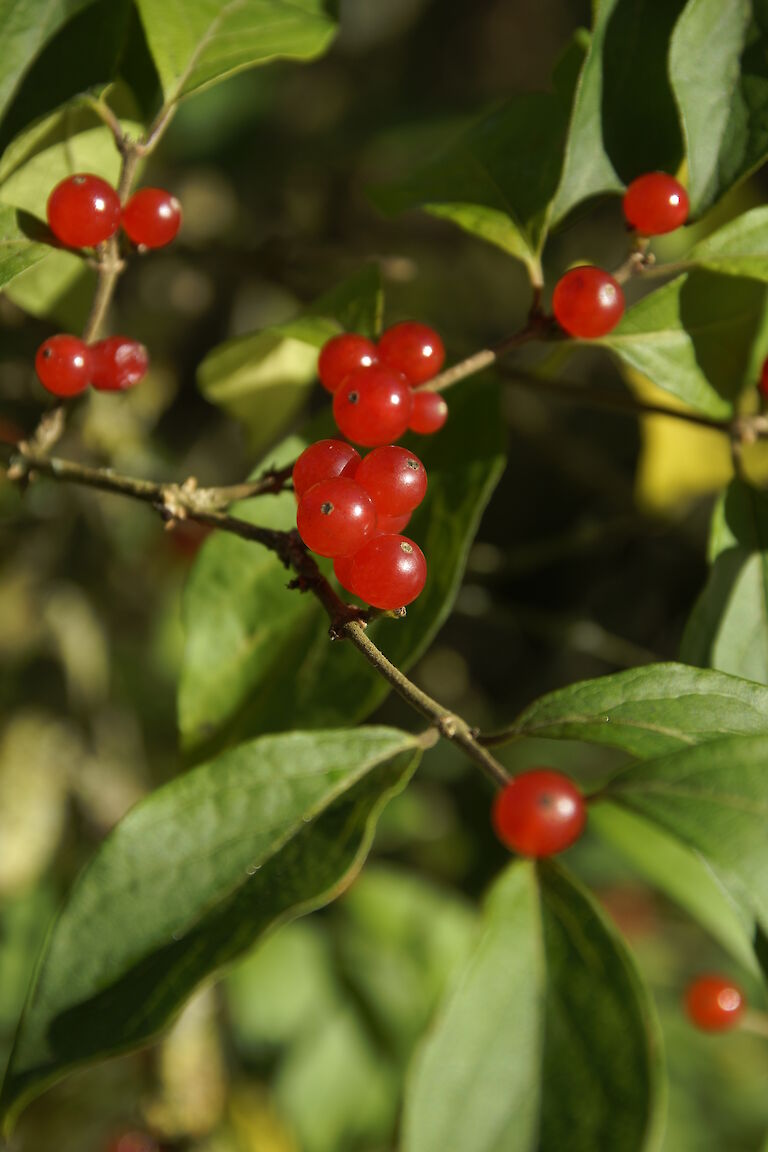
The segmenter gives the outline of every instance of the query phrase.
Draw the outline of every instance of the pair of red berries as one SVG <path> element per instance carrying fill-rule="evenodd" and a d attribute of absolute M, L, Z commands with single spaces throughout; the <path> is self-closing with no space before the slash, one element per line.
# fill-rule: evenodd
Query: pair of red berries
<path fill-rule="evenodd" d="M 417 322 L 404 322 L 391 327 L 383 333 L 377 344 L 360 335 L 347 333 L 334 337 L 325 344 L 319 356 L 318 373 L 322 384 L 333 396 L 333 414 L 339 430 L 353 442 L 366 447 L 375 447 L 396 441 L 408 430 L 421 434 L 433 434 L 445 424 L 448 406 L 438 393 L 418 388 L 437 375 L 444 361 L 445 353 L 441 337 L 431 327 Z"/>
<path fill-rule="evenodd" d="M 362 459 L 354 447 L 342 441 L 329 439 L 310 445 L 297 460 L 293 472 L 294 489 L 298 500 L 297 527 L 304 544 L 317 554 L 334 559 L 334 573 L 343 587 L 373 607 L 388 611 L 410 604 L 422 592 L 426 579 L 426 560 L 416 543 L 400 534 L 426 493 L 427 475 L 421 460 L 397 445 L 379 446 Z"/>
<path fill-rule="evenodd" d="M 553 313 L 560 326 L 571 336 L 582 339 L 598 338 L 608 334 L 620 321 L 625 309 L 625 300 L 621 286 L 616 279 L 603 269 L 589 265 L 572 268 L 558 281 L 553 294 Z M 624 215 L 629 225 L 643 236 L 660 235 L 674 230 L 687 221 L 689 206 L 688 197 L 680 182 L 665 173 L 655 172 L 640 176 L 628 186 L 623 202 Z"/>
<path fill-rule="evenodd" d="M 123 391 L 137 384 L 145 375 L 149 363 L 147 350 L 142 344 L 128 337 L 113 336 L 89 346 L 74 335 L 60 334 L 47 339 L 36 352 L 35 367 L 39 380 L 47 390 L 58 397 L 67 398 L 81 393 L 90 384 L 99 391 Z"/>
<path fill-rule="evenodd" d="M 131 241 L 136 245 L 147 248 L 160 248 L 174 240 L 181 226 L 181 207 L 177 199 L 165 190 L 154 188 L 141 188 L 122 206 L 117 192 L 108 182 L 93 174 L 79 173 L 62 180 L 52 191 L 47 202 L 47 220 L 52 232 L 63 245 L 72 248 L 93 248 L 111 238 L 121 225 Z"/>

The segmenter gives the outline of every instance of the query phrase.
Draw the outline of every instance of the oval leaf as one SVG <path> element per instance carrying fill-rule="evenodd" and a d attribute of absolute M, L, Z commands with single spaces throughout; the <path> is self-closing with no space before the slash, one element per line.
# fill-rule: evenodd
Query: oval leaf
<path fill-rule="evenodd" d="M 310 59 L 320 54 L 328 47 L 336 29 L 328 0 L 224 0 L 136 0 L 147 39 L 168 104 L 245 69 L 278 58 Z"/>
<path fill-rule="evenodd" d="M 52 38 L 56 31 L 76 14 L 89 6 L 94 0 L 34 0 L 0 0 L 0 119 L 23 76 L 46 43 Z"/>
<path fill-rule="evenodd" d="M 734 676 L 671 663 L 641 667 L 593 680 L 577 683 L 542 697 L 523 712 L 509 732 L 510 739 L 524 736 L 587 741 L 621 749 L 633 756 L 645 759 L 734 734 L 768 734 L 768 689 Z"/>
<path fill-rule="evenodd" d="M 686 260 L 715 272 L 728 275 L 768 281 L 768 207 L 759 207 L 736 218 L 695 246 Z"/>
<path fill-rule="evenodd" d="M 41 226 L 38 221 L 32 220 L 30 225 L 22 214 L 12 208 L 0 205 L 0 288 L 4 287 L 26 270 L 43 260 L 51 251 L 47 245 L 34 238 L 35 234 Z"/>
<path fill-rule="evenodd" d="M 285 590 L 290 577 L 276 558 L 253 545 L 222 533 L 205 544 L 190 575 L 183 602 L 186 645 L 179 695 L 179 724 L 186 745 L 197 748 L 226 728 L 229 738 L 295 726 L 314 727 L 357 723 L 381 703 L 390 688 L 350 645 L 328 642 L 328 617 L 311 596 Z M 497 388 L 492 384 L 471 382 L 448 393 L 449 421 L 440 433 L 416 449 L 429 474 L 429 491 L 407 531 L 426 553 L 429 574 L 426 588 L 403 620 L 380 619 L 370 627 L 374 640 L 403 671 L 422 653 L 449 612 L 460 583 L 467 554 L 484 507 L 503 468 Z M 295 527 L 295 502 L 291 493 L 245 503 L 238 513 L 269 527 Z M 279 463 L 288 462 L 302 447 L 294 441 L 273 457 Z"/>
<path fill-rule="evenodd" d="M 375 820 L 384 803 L 405 784 L 416 766 L 420 747 L 408 734 L 380 727 L 351 732 L 295 733 L 248 743 L 161 788 L 133 809 L 106 840 L 74 888 L 48 940 L 21 1024 L 0 1098 L 0 1108 L 7 1121 L 48 1084 L 79 1064 L 143 1044 L 163 1028 L 199 983 L 248 948 L 263 933 L 276 924 L 333 900 L 353 878 L 368 850 Z"/>

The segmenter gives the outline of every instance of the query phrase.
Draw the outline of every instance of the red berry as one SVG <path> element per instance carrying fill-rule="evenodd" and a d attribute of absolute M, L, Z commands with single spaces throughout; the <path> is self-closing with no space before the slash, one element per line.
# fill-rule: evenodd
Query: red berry
<path fill-rule="evenodd" d="M 332 439 L 323 439 L 309 446 L 299 457 L 295 463 L 292 476 L 295 494 L 299 497 L 311 487 L 321 481 L 343 475 L 348 479 L 353 479 L 361 459 L 359 453 L 350 445 L 343 441 Z"/>
<path fill-rule="evenodd" d="M 620 285 L 610 274 L 595 266 L 585 265 L 576 267 L 565 273 L 555 286 L 553 301 L 554 316 L 563 329 L 572 336 L 579 338 L 594 338 L 606 335 L 617 325 L 623 314 L 625 305 L 624 295 Z"/>
<path fill-rule="evenodd" d="M 360 549 L 375 533 L 376 519 L 375 507 L 369 495 L 354 481 L 341 476 L 319 482 L 304 493 L 299 502 L 297 512 L 297 525 L 300 536 L 308 548 L 320 555 L 328 557 L 348 556 Z"/>
<path fill-rule="evenodd" d="M 412 385 L 423 383 L 431 379 L 439 372 L 445 357 L 445 351 L 441 338 L 435 330 L 424 324 L 416 322 L 403 322 L 390 328 L 383 333 L 378 344 L 378 353 L 381 360 L 391 367 L 402 373 Z"/>
<path fill-rule="evenodd" d="M 427 573 L 426 560 L 419 546 L 404 536 L 392 534 L 376 536 L 355 554 L 349 571 L 350 589 L 361 599 L 370 605 L 383 610 L 393 610 L 407 605 L 419 595 L 425 584 Z"/>
<path fill-rule="evenodd" d="M 758 389 L 764 399 L 768 400 L 768 358 L 764 362 L 762 367 L 760 380 L 758 384 Z"/>
<path fill-rule="evenodd" d="M 121 206 L 117 192 L 104 180 L 93 174 L 76 174 L 60 182 L 52 191 L 47 202 L 47 217 L 50 228 L 62 244 L 74 248 L 94 247 L 110 238 L 117 230 L 120 224 Z"/>
<path fill-rule="evenodd" d="M 89 383 L 91 370 L 91 354 L 87 345 L 75 336 L 61 334 L 50 338 L 41 345 L 36 354 L 35 365 L 36 372 L 40 381 L 48 391 L 60 397 L 71 397 L 83 391 Z"/>
<path fill-rule="evenodd" d="M 688 1016 L 694 1025 L 705 1031 L 724 1031 L 734 1027 L 738 1023 L 745 1006 L 742 992 L 730 979 L 716 975 L 706 975 L 698 978 L 689 985 L 685 998 L 685 1004 Z"/>
<path fill-rule="evenodd" d="M 689 210 L 689 198 L 683 186 L 673 177 L 661 172 L 653 172 L 642 175 L 629 184 L 623 200 L 623 210 L 628 223 L 642 234 L 648 236 L 660 235 L 675 230 L 686 222 Z"/>
<path fill-rule="evenodd" d="M 378 515 L 389 517 L 401 516 L 414 510 L 423 500 L 427 487 L 427 476 L 425 468 L 419 459 L 404 448 L 394 445 L 389 445 L 375 449 L 363 459 L 356 472 L 356 481 L 367 491 L 374 501 Z"/>
<path fill-rule="evenodd" d="M 377 535 L 400 534 L 407 526 L 411 519 L 411 514 L 410 512 L 397 516 L 380 516 L 377 511 L 377 527 L 376 531 Z"/>
<path fill-rule="evenodd" d="M 333 567 L 336 578 L 342 587 L 349 592 L 354 592 L 352 585 L 352 567 L 354 559 L 354 555 L 336 558 L 333 562 Z"/>
<path fill-rule="evenodd" d="M 580 837 L 586 822 L 586 808 L 582 795 L 569 778 L 555 771 L 547 769 L 536 769 L 519 774 L 495 796 L 492 816 L 496 834 L 507 847 L 521 855 L 543 857 L 558 853 L 569 847 Z"/>
<path fill-rule="evenodd" d="M 376 346 L 373 342 L 359 335 L 343 333 L 328 340 L 321 350 L 318 361 L 318 374 L 324 387 L 332 393 L 338 389 L 348 375 L 362 368 L 368 368 L 377 362 L 378 358 Z"/>
<path fill-rule="evenodd" d="M 369 368 L 360 369 L 348 376 L 334 394 L 333 407 L 334 418 L 341 432 L 356 444 L 373 447 L 395 441 L 406 431 L 413 404 L 412 389 L 403 375 L 382 365 L 374 365 Z"/>
<path fill-rule="evenodd" d="M 122 225 L 125 232 L 134 244 L 153 249 L 165 246 L 174 240 L 181 225 L 182 215 L 181 206 L 178 199 L 165 190 L 148 187 L 139 190 L 131 196 L 122 211 Z"/>
<path fill-rule="evenodd" d="M 127 1131 L 116 1137 L 108 1146 L 108 1152 L 158 1152 L 158 1146 L 156 1142 L 149 1134 L 138 1131 Z"/>
<path fill-rule="evenodd" d="M 414 394 L 414 399 L 412 412 L 408 428 L 418 434 L 426 435 L 434 433 L 441 429 L 447 420 L 448 412 L 448 407 L 442 396 L 435 392 L 426 390 L 416 390 Z"/>
<path fill-rule="evenodd" d="M 91 349 L 91 382 L 96 389 L 102 391 L 124 391 L 136 385 L 145 375 L 149 364 L 147 349 L 139 342 L 124 336 L 112 336 L 93 345 Z"/>

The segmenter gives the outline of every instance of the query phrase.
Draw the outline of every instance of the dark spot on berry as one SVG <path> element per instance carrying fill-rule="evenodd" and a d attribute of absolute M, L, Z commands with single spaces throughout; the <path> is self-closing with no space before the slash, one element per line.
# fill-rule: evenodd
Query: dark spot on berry
<path fill-rule="evenodd" d="M 44 359 L 50 359 L 53 353 L 52 352 L 52 348 L 48 347 L 44 349 L 42 354 Z"/>
<path fill-rule="evenodd" d="M 81 175 L 73 176 L 72 182 L 76 185 L 80 185 L 85 184 L 86 180 L 85 176 Z"/>
<path fill-rule="evenodd" d="M 420 462 L 412 458 L 409 458 L 406 462 L 406 466 L 410 469 L 415 471 L 419 471 L 420 467 Z"/>
<path fill-rule="evenodd" d="M 400 545 L 401 551 L 407 554 L 411 554 L 413 552 L 413 548 L 410 544 L 403 540 Z"/>
<path fill-rule="evenodd" d="M 359 400 L 359 393 L 353 391 L 348 394 L 348 401 L 352 404 L 356 404 Z"/>
<path fill-rule="evenodd" d="M 542 793 L 537 800 L 537 806 L 544 810 L 550 810 L 555 804 L 554 797 L 548 793 Z"/>
<path fill-rule="evenodd" d="M 320 510 L 323 515 L 329 515 L 334 511 L 334 506 L 332 502 L 326 501 L 321 505 Z"/>

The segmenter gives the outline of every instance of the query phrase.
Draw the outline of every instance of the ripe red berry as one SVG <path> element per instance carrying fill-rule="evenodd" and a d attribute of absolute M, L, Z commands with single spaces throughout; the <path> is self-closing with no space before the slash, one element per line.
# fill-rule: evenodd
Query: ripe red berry
<path fill-rule="evenodd" d="M 571 845 L 580 837 L 586 823 L 586 808 L 582 795 L 569 778 L 555 771 L 547 769 L 534 769 L 520 774 L 495 796 L 492 817 L 496 834 L 507 847 L 523 856 L 544 857 L 559 853 Z"/>
<path fill-rule="evenodd" d="M 89 348 L 83 341 L 72 335 L 60 334 L 47 339 L 38 349 L 35 360 L 35 369 L 42 385 L 50 392 L 60 397 L 71 397 L 83 391 L 89 383 L 91 370 L 91 356 Z"/>
<path fill-rule="evenodd" d="M 608 272 L 594 266 L 584 265 L 568 270 L 556 285 L 553 296 L 553 310 L 555 318 L 564 330 L 576 338 L 596 338 L 606 335 L 617 325 L 623 314 L 625 305 L 624 295 L 620 285 Z"/>
<path fill-rule="evenodd" d="M 412 389 L 402 374 L 382 365 L 373 366 L 355 371 L 347 377 L 334 395 L 333 414 L 340 431 L 356 444 L 373 447 L 393 442 L 402 436 L 406 430 L 411 413 L 413 401 Z"/>
<path fill-rule="evenodd" d="M 374 501 L 378 515 L 389 517 L 401 516 L 414 510 L 423 500 L 427 487 L 427 476 L 425 468 L 419 459 L 404 448 L 394 445 L 378 447 L 364 457 L 356 472 L 356 481 L 367 491 Z"/>
<path fill-rule="evenodd" d="M 333 439 L 323 439 L 309 446 L 299 457 L 295 463 L 292 476 L 295 494 L 299 497 L 312 486 L 324 480 L 343 475 L 348 479 L 353 479 L 361 458 L 353 446 L 342 441 Z"/>
<path fill-rule="evenodd" d="M 695 1026 L 706 1031 L 724 1031 L 734 1027 L 738 1022 L 745 1007 L 743 994 L 733 981 L 719 975 L 704 975 L 692 982 L 686 991 L 685 1004 L 688 1016 Z"/>
<path fill-rule="evenodd" d="M 343 333 L 328 340 L 321 350 L 318 361 L 318 374 L 322 384 L 331 393 L 335 392 L 350 374 L 362 368 L 368 368 L 377 362 L 378 358 L 376 346 L 373 342 L 357 334 Z"/>
<path fill-rule="evenodd" d="M 440 370 L 445 359 L 445 351 L 441 338 L 435 330 L 424 324 L 416 322 L 404 322 L 387 329 L 382 335 L 378 344 L 378 353 L 381 360 L 391 367 L 402 373 L 413 386 L 431 380 Z"/>
<path fill-rule="evenodd" d="M 766 359 L 763 364 L 761 372 L 760 380 L 758 384 L 758 389 L 764 400 L 768 400 L 768 359 Z"/>
<path fill-rule="evenodd" d="M 375 533 L 376 519 L 375 507 L 369 495 L 354 481 L 341 476 L 317 483 L 304 493 L 299 502 L 297 512 L 297 525 L 300 536 L 308 548 L 320 555 L 328 557 L 348 556 L 360 549 Z"/>
<path fill-rule="evenodd" d="M 112 336 L 91 346 L 91 382 L 94 388 L 101 391 L 124 391 L 136 385 L 145 375 L 149 364 L 148 352 L 144 345 L 128 337 L 122 336 Z"/>
<path fill-rule="evenodd" d="M 165 246 L 174 240 L 181 225 L 182 215 L 181 206 L 177 198 L 162 189 L 147 187 L 139 190 L 131 196 L 122 211 L 122 225 L 125 232 L 134 244 L 153 249 Z"/>
<path fill-rule="evenodd" d="M 419 546 L 404 536 L 392 534 L 376 536 L 355 554 L 348 573 L 350 584 L 346 585 L 361 599 L 372 606 L 384 610 L 393 610 L 411 603 L 423 589 L 427 574 L 426 560 Z"/>
<path fill-rule="evenodd" d="M 629 184 L 623 200 L 624 215 L 630 225 L 646 237 L 672 232 L 686 222 L 689 210 L 689 198 L 683 186 L 673 177 L 661 172 L 653 172 L 642 175 Z"/>
<path fill-rule="evenodd" d="M 379 515 L 377 510 L 377 526 L 376 531 L 377 535 L 400 534 L 407 526 L 411 518 L 410 512 L 397 516 L 383 516 Z"/>
<path fill-rule="evenodd" d="M 342 587 L 349 592 L 354 592 L 352 585 L 352 567 L 354 559 L 354 555 L 336 558 L 333 562 L 333 567 L 336 578 Z"/>
<path fill-rule="evenodd" d="M 425 435 L 434 433 L 441 429 L 447 420 L 448 412 L 448 407 L 443 397 L 436 392 L 425 390 L 416 390 L 414 394 L 412 414 L 408 426 L 410 430 L 418 434 Z"/>
<path fill-rule="evenodd" d="M 117 192 L 104 180 L 93 174 L 76 174 L 60 182 L 52 191 L 47 202 L 47 220 L 52 231 L 62 244 L 74 248 L 94 247 L 110 238 L 117 230 L 120 224 L 121 206 Z"/>

